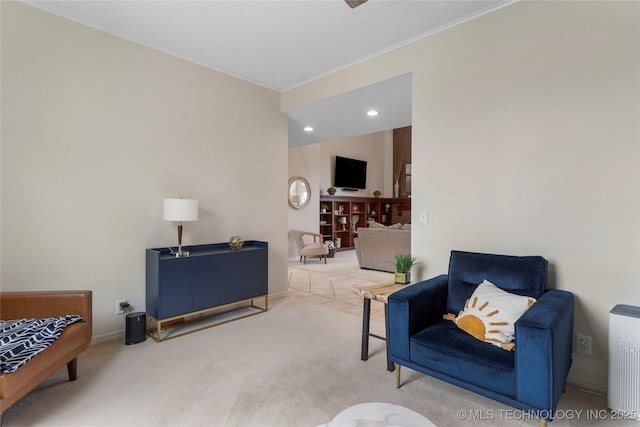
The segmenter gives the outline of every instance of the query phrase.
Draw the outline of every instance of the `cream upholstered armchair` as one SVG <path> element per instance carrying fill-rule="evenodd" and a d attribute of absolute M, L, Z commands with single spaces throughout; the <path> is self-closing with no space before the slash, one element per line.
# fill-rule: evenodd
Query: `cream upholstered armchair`
<path fill-rule="evenodd" d="M 328 246 L 322 243 L 322 234 L 293 229 L 291 232 L 296 244 L 300 257 L 300 261 L 303 261 L 305 265 L 306 263 L 307 256 L 312 257 L 319 257 L 320 259 L 324 258 L 324 263 L 326 264 L 329 251 Z M 311 236 L 313 240 L 309 239 L 305 242 L 304 236 Z"/>

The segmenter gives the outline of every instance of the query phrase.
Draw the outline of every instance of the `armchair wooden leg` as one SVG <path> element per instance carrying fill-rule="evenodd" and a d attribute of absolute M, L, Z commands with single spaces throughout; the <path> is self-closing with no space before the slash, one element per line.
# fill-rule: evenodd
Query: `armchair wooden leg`
<path fill-rule="evenodd" d="M 327 255 L 324 255 L 324 263 L 327 264 Z"/>
<path fill-rule="evenodd" d="M 400 381 L 401 371 L 401 367 L 398 363 L 394 363 L 395 368 L 396 380 L 396 388 L 400 389 Z"/>
<path fill-rule="evenodd" d="M 306 264 L 306 258 L 308 257 L 304 256 L 303 257 L 303 264 L 307 265 Z"/>
<path fill-rule="evenodd" d="M 77 357 L 67 363 L 67 367 L 69 379 L 69 381 L 75 381 L 77 378 Z"/>
<path fill-rule="evenodd" d="M 540 427 L 547 427 L 547 420 L 542 418 L 539 421 Z"/>

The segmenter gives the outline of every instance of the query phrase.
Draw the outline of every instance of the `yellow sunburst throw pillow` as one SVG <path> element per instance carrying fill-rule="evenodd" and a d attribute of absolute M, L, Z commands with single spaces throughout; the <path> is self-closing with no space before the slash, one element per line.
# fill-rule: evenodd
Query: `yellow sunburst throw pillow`
<path fill-rule="evenodd" d="M 465 304 L 465 308 L 456 315 L 450 313 L 443 315 L 444 319 L 451 320 L 461 329 L 478 339 L 495 345 L 507 350 L 513 350 L 514 346 L 515 323 L 529 307 L 537 301 L 535 298 L 517 295 L 504 291 L 485 279 L 476 289 Z"/>

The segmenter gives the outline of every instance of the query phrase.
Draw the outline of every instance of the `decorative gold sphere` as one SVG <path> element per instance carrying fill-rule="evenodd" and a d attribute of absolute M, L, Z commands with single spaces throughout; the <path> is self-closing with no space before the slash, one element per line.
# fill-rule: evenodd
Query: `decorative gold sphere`
<path fill-rule="evenodd" d="M 230 238 L 229 243 L 230 246 L 232 250 L 238 250 L 242 248 L 244 243 L 242 237 L 238 235 L 235 235 Z"/>

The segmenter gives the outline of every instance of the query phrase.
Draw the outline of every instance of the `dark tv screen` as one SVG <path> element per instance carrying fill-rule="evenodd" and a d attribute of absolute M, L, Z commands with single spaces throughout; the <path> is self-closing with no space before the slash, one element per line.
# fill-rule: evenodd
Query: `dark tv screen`
<path fill-rule="evenodd" d="M 366 180 L 367 162 L 365 161 L 336 156 L 335 165 L 334 186 L 337 187 L 343 188 L 366 189 Z"/>

